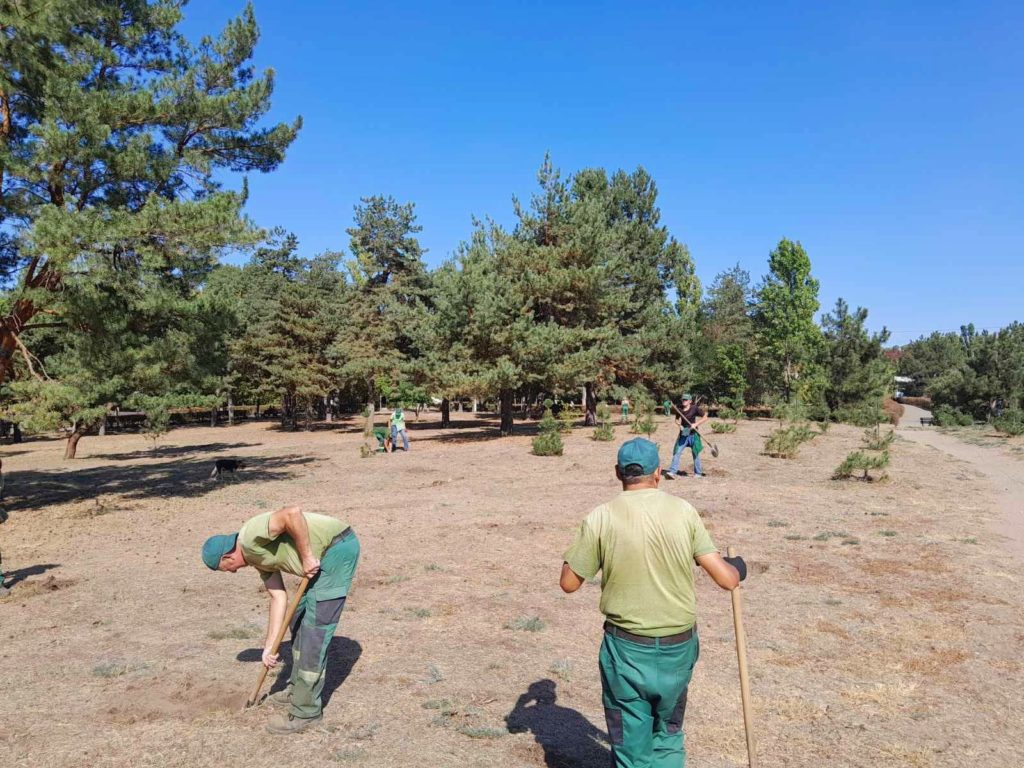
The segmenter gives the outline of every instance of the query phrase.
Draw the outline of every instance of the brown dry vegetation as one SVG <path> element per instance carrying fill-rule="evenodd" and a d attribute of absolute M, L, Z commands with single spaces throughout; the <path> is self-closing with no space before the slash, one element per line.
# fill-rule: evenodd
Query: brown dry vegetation
<path fill-rule="evenodd" d="M 76 463 L 63 463 L 58 440 L 4 448 L 10 521 L 0 528 L 5 565 L 19 581 L 0 606 L 0 751 L 3 767 L 282 765 L 327 766 L 605 766 L 607 759 L 596 657 L 601 634 L 595 585 L 567 597 L 556 588 L 561 555 L 584 513 L 617 491 L 611 469 L 617 444 L 589 440 L 589 428 L 566 435 L 564 457 L 530 456 L 530 435 L 490 440 L 492 422 L 456 413 L 456 429 L 438 430 L 433 413 L 411 426 L 412 452 L 359 460 L 359 424 L 344 424 L 310 434 L 280 432 L 266 425 L 175 430 L 152 452 L 142 436 L 87 438 Z M 831 470 L 861 441 L 862 429 L 836 426 L 787 462 L 760 455 L 770 422 L 741 422 L 737 433 L 715 436 L 722 456 L 706 461 L 709 479 L 665 482 L 666 491 L 688 498 L 701 510 L 719 547 L 734 546 L 755 565 L 743 589 L 758 742 L 762 766 L 1017 766 L 1024 751 L 1020 649 L 1024 628 L 1020 578 L 990 531 L 992 499 L 971 466 L 947 460 L 934 449 L 897 439 L 887 483 L 831 482 Z M 198 547 L 209 533 L 233 530 L 248 516 L 292 501 L 351 522 L 363 542 L 363 560 L 331 654 L 329 697 L 322 726 L 287 739 L 264 734 L 267 708 L 238 712 L 255 677 L 267 600 L 254 573 L 213 574 L 200 565 Z M 692 765 L 710 768 L 746 765 L 729 596 L 699 575 L 700 655 L 685 726 Z M 214 456 L 244 456 L 249 467 L 221 483 L 208 479 Z M 666 422 L 655 436 L 666 456 L 673 434 Z"/>

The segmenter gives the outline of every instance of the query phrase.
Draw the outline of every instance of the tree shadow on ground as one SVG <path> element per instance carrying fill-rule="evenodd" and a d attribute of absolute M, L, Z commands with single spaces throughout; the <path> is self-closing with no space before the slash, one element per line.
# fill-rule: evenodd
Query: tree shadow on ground
<path fill-rule="evenodd" d="M 78 469 L 72 467 L 49 470 L 25 470 L 10 473 L 7 479 L 8 494 L 5 503 L 8 511 L 27 510 L 46 505 L 93 499 L 104 494 L 118 495 L 125 499 L 172 498 L 197 498 L 224 485 L 210 476 L 214 465 L 212 457 L 198 457 L 193 459 L 136 465 L 109 465 Z M 314 456 L 285 455 L 271 458 L 245 457 L 246 467 L 234 473 L 233 483 L 260 483 L 287 479 L 294 476 L 293 468 L 315 462 Z"/>
<path fill-rule="evenodd" d="M 150 458 L 169 458 L 202 453 L 210 454 L 223 452 L 241 448 L 256 447 L 261 444 L 255 443 L 236 442 L 232 443 L 220 442 L 197 445 L 173 446 L 160 446 L 153 448 L 121 453 L 90 453 L 89 459 L 104 459 L 118 461 L 126 461 Z M 212 460 L 221 456 L 210 456 Z"/>
<path fill-rule="evenodd" d="M 6 580 L 5 585 L 9 588 L 31 576 L 39 575 L 51 569 L 60 567 L 60 564 L 47 563 L 9 571 L 5 573 Z"/>
<path fill-rule="evenodd" d="M 326 707 L 334 693 L 350 675 L 362 652 L 362 646 L 357 642 L 346 637 L 336 636 L 332 638 L 327 653 L 327 672 L 322 697 L 323 705 Z M 281 644 L 280 653 L 281 664 L 280 671 L 266 695 L 273 694 L 287 687 L 293 661 L 291 641 Z M 262 648 L 252 648 L 240 652 L 236 657 L 237 661 L 250 662 L 260 662 L 262 658 Z"/>
<path fill-rule="evenodd" d="M 555 682 L 549 679 L 542 679 L 531 684 L 526 692 L 520 696 L 513 709 L 505 718 L 508 731 L 512 733 L 532 732 L 535 741 L 544 749 L 545 763 L 548 768 L 604 768 L 609 764 L 610 756 L 604 732 L 595 726 L 579 712 L 556 704 L 557 695 Z"/>

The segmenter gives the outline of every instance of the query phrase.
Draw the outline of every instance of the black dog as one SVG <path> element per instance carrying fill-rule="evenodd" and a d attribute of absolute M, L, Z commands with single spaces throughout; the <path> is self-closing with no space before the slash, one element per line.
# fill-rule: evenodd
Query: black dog
<path fill-rule="evenodd" d="M 211 474 L 211 478 L 219 478 L 222 472 L 230 472 L 234 473 L 236 470 L 244 468 L 246 466 L 243 461 L 235 459 L 217 459 L 215 462 L 215 468 Z"/>

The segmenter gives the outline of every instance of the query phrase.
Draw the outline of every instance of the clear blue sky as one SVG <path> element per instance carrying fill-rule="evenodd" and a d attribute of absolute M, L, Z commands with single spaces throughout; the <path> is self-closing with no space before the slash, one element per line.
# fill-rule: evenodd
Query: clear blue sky
<path fill-rule="evenodd" d="M 304 254 L 347 247 L 353 206 L 361 195 L 387 194 L 416 204 L 429 265 L 440 263 L 469 235 L 473 214 L 511 223 L 511 196 L 529 197 L 545 150 L 566 173 L 588 166 L 647 168 L 658 184 L 664 223 L 691 251 L 703 284 L 737 262 L 759 279 L 773 245 L 783 236 L 803 241 L 820 282 L 823 310 L 839 296 L 870 309 L 871 326 L 888 325 L 897 344 L 934 329 L 953 330 L 966 321 L 991 330 L 1020 318 L 1024 269 L 1024 47 L 1019 44 L 1024 5 L 1010 2 L 713 3 L 491 2 L 339 2 L 335 0 L 255 0 L 262 35 L 256 64 L 278 72 L 272 119 L 302 115 L 306 124 L 283 166 L 271 175 L 251 177 L 248 212 L 261 226 L 282 226 L 298 234 Z M 244 5 L 240 0 L 194 0 L 185 10 L 188 36 L 215 31 Z"/>

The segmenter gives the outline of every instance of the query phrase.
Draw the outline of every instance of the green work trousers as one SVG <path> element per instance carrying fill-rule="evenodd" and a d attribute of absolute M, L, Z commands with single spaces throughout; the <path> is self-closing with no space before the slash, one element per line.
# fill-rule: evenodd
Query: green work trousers
<path fill-rule="evenodd" d="M 360 550 L 359 540 L 353 534 L 327 548 L 321 559 L 321 570 L 309 585 L 295 612 L 291 625 L 293 659 L 290 681 L 290 711 L 293 716 L 305 719 L 318 717 L 322 710 L 322 694 L 326 678 L 326 667 L 328 650 L 342 612 L 358 561 Z"/>
<path fill-rule="evenodd" d="M 599 657 L 604 705 L 614 767 L 619 768 L 684 768 L 686 757 L 683 728 L 688 686 L 699 654 L 699 641 L 695 631 L 689 641 L 671 645 L 644 645 L 605 633 Z"/>

